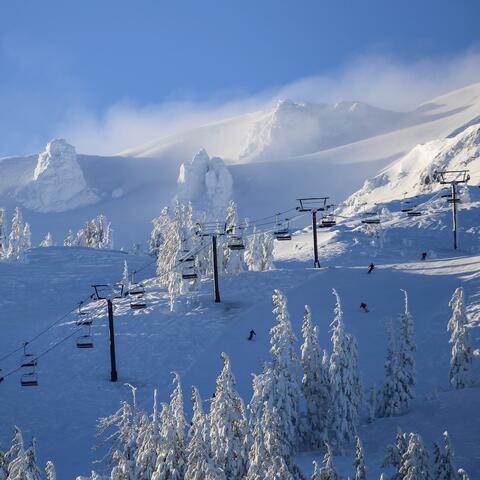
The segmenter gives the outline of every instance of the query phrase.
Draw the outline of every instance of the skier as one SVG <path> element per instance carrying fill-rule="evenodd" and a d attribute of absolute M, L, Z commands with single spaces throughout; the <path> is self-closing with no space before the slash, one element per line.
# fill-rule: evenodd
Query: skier
<path fill-rule="evenodd" d="M 368 268 L 368 272 L 366 273 L 370 274 L 372 272 L 375 267 L 373 263 L 371 263 Z"/>
<path fill-rule="evenodd" d="M 421 255 L 421 259 L 422 261 L 426 260 L 427 256 L 427 252 L 425 251 L 424 252 L 423 251 Z"/>
<path fill-rule="evenodd" d="M 252 329 L 249 334 L 248 340 L 251 340 L 249 341 L 253 340 L 253 337 L 257 335 L 256 334 L 254 330 Z"/>
<path fill-rule="evenodd" d="M 369 311 L 367 307 L 367 304 L 363 302 L 360 305 L 360 309 L 364 311 L 364 312 L 368 312 Z"/>

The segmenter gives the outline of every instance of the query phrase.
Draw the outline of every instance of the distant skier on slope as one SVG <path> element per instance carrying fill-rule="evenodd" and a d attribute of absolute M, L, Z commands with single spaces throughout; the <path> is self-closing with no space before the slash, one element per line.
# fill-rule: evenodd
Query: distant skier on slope
<path fill-rule="evenodd" d="M 249 334 L 248 340 L 252 341 L 255 336 L 256 338 L 256 334 L 254 330 L 252 329 Z"/>
<path fill-rule="evenodd" d="M 427 256 L 427 252 L 425 251 L 421 253 L 421 260 L 424 261 L 426 260 Z"/>
<path fill-rule="evenodd" d="M 368 268 L 368 269 L 367 273 L 369 274 L 373 271 L 375 267 L 373 263 L 371 263 Z"/>
<path fill-rule="evenodd" d="M 369 313 L 368 307 L 367 309 L 367 304 L 363 302 L 360 305 L 360 309 L 367 313 L 368 311 Z"/>

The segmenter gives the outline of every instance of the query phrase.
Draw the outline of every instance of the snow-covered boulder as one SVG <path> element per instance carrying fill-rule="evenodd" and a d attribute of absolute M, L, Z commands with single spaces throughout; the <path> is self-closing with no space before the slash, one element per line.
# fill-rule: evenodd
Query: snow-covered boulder
<path fill-rule="evenodd" d="M 47 144 L 45 151 L 39 154 L 37 163 L 31 182 L 17 192 L 17 197 L 22 203 L 26 207 L 39 212 L 61 212 L 96 202 L 99 198 L 89 189 L 80 166 L 77 161 L 75 148 L 62 139 L 54 139 Z"/>
<path fill-rule="evenodd" d="M 223 216 L 228 203 L 232 196 L 233 182 L 232 177 L 227 167 L 221 158 L 215 157 L 210 158 L 206 151 L 202 148 L 194 157 L 190 162 L 185 162 L 181 164 L 178 180 L 178 197 L 181 202 L 186 203 L 191 201 L 195 208 L 205 211 L 215 218 L 219 216 Z"/>

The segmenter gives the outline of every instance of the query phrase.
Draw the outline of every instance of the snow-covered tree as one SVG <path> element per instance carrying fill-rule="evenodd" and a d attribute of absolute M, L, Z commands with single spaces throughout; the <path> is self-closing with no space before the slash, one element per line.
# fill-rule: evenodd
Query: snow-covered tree
<path fill-rule="evenodd" d="M 368 411 L 368 422 L 371 423 L 375 420 L 376 416 L 377 406 L 377 393 L 376 386 L 375 384 L 371 386 L 369 396 L 367 403 Z"/>
<path fill-rule="evenodd" d="M 451 355 L 449 377 L 451 386 L 455 389 L 461 389 L 470 386 L 471 382 L 471 372 L 473 360 L 473 352 L 467 324 L 467 318 L 465 309 L 464 292 L 462 287 L 458 287 L 455 291 L 449 304 L 452 310 L 452 316 L 448 323 L 448 329 L 451 333 L 450 342 L 452 346 Z"/>
<path fill-rule="evenodd" d="M 20 208 L 16 207 L 14 215 L 12 219 L 11 228 L 8 240 L 7 258 L 12 260 L 23 261 L 25 252 L 26 249 L 30 248 L 30 228 L 27 223 L 24 225 Z"/>
<path fill-rule="evenodd" d="M 21 453 L 10 463 L 8 471 L 8 480 L 41 480 L 41 472 L 37 464 L 36 445 L 35 439 L 33 439 L 28 449 Z"/>
<path fill-rule="evenodd" d="M 69 229 L 67 236 L 64 241 L 64 246 L 69 247 L 74 246 L 75 244 L 75 237 L 71 229 Z"/>
<path fill-rule="evenodd" d="M 47 476 L 47 480 L 56 480 L 56 473 L 54 465 L 52 461 L 47 461 L 46 465 L 45 470 Z"/>
<path fill-rule="evenodd" d="M 432 480 L 431 469 L 428 454 L 424 446 L 422 438 L 419 434 L 411 433 L 410 432 L 408 445 L 407 449 L 402 456 L 399 470 L 400 480 Z"/>
<path fill-rule="evenodd" d="M 123 289 L 124 295 L 127 293 L 130 287 L 130 280 L 129 273 L 128 264 L 126 260 L 124 260 L 124 265 L 121 282 L 121 285 L 123 285 Z"/>
<path fill-rule="evenodd" d="M 459 480 L 470 480 L 470 478 L 466 471 L 462 468 L 458 470 Z"/>
<path fill-rule="evenodd" d="M 354 480 L 367 480 L 367 472 L 365 464 L 364 452 L 362 443 L 359 437 L 357 437 L 356 440 L 355 457 L 354 461 L 355 475 Z"/>
<path fill-rule="evenodd" d="M 6 233 L 7 229 L 6 220 L 6 212 L 4 208 L 0 208 L 0 257 L 1 257 L 6 254 L 7 249 L 8 247 L 6 239 Z"/>
<path fill-rule="evenodd" d="M 301 422 L 302 438 L 304 443 L 310 447 L 315 448 L 320 448 L 327 441 L 328 430 L 329 386 L 328 357 L 325 351 L 321 351 L 318 341 L 318 327 L 314 326 L 312 322 L 310 306 L 305 306 L 304 318 L 302 327 L 303 343 L 301 347 L 301 363 L 303 371 L 302 385 L 302 389 L 306 404 L 306 411 Z"/>
<path fill-rule="evenodd" d="M 160 433 L 160 425 L 157 402 L 157 390 L 154 390 L 153 412 L 150 421 L 145 422 L 138 432 L 137 439 L 138 448 L 136 458 L 135 456 L 136 464 L 135 470 L 137 476 L 137 480 L 150 480 L 155 469 L 157 460 L 158 453 L 162 439 Z"/>
<path fill-rule="evenodd" d="M 358 374 L 356 344 L 354 337 L 345 333 L 340 297 L 334 288 L 333 293 L 336 297 L 335 318 L 332 324 L 332 353 L 330 357 L 329 373 L 331 389 L 331 407 L 329 413 L 329 421 L 332 441 L 337 449 L 341 450 L 344 444 L 349 443 L 355 438 L 357 431 L 359 410 L 361 403 L 361 386 Z"/>
<path fill-rule="evenodd" d="M 339 474 L 336 471 L 333 465 L 333 454 L 330 445 L 326 442 L 326 452 L 323 459 L 323 466 L 321 467 L 318 466 L 317 462 L 314 462 L 314 471 L 311 480 L 340 480 L 341 478 Z"/>
<path fill-rule="evenodd" d="M 248 240 L 245 251 L 244 258 L 249 271 L 261 271 L 262 265 L 262 233 L 257 233 L 255 225 L 253 231 Z"/>
<path fill-rule="evenodd" d="M 103 214 L 101 214 L 91 220 L 86 222 L 84 226 L 77 234 L 75 242 L 77 245 L 92 248 L 104 249 L 113 248 L 113 232 L 111 225 Z"/>
<path fill-rule="evenodd" d="M 278 456 L 274 457 L 271 464 L 266 472 L 265 480 L 295 480 L 294 476 L 291 474 L 285 461 L 282 457 Z"/>
<path fill-rule="evenodd" d="M 399 359 L 399 366 L 401 373 L 403 393 L 402 397 L 404 402 L 403 409 L 404 411 L 408 410 L 410 400 L 414 398 L 414 386 L 416 382 L 414 353 L 417 349 L 413 339 L 413 319 L 409 310 L 408 297 L 406 290 L 401 290 L 404 294 L 404 312 L 399 315 L 399 347 L 398 351 Z"/>
<path fill-rule="evenodd" d="M 376 417 L 387 417 L 399 415 L 405 410 L 405 405 L 409 398 L 404 398 L 403 378 L 399 363 L 399 354 L 395 334 L 394 324 L 390 321 L 389 328 L 389 337 L 387 354 L 387 358 L 385 364 L 385 380 L 383 385 L 378 394 L 378 398 L 376 404 Z"/>
<path fill-rule="evenodd" d="M 209 436 L 209 432 L 208 421 L 203 411 L 202 402 L 200 395 L 197 389 L 193 387 L 192 392 L 193 416 L 189 433 L 189 441 L 187 449 L 187 466 L 185 474 L 185 480 L 226 480 L 225 474 L 219 467 L 215 465 L 210 455 Z"/>
<path fill-rule="evenodd" d="M 247 454 L 245 440 L 248 435 L 248 428 L 245 410 L 242 399 L 235 389 L 235 379 L 231 370 L 229 357 L 223 352 L 222 355 L 224 366 L 216 381 L 215 395 L 212 399 L 209 418 L 210 426 L 210 442 L 213 461 L 223 470 L 227 478 L 234 480 L 243 478 L 247 468 Z"/>
<path fill-rule="evenodd" d="M 225 242 L 223 248 L 223 270 L 229 274 L 234 274 L 243 271 L 243 264 L 244 250 L 231 250 L 228 246 L 228 242 Z M 232 200 L 230 200 L 226 212 L 226 217 L 225 226 L 227 235 L 238 237 L 244 241 L 245 241 L 243 234 L 244 228 L 238 225 L 238 221 L 236 203 Z"/>
<path fill-rule="evenodd" d="M 40 244 L 40 247 L 49 247 L 53 246 L 53 241 L 52 234 L 49 232 L 48 232 Z"/>
<path fill-rule="evenodd" d="M 383 462 L 382 467 L 391 467 L 395 469 L 395 475 L 391 480 L 403 480 L 399 472 L 402 462 L 402 458 L 406 451 L 408 446 L 407 437 L 405 433 L 399 431 L 396 435 L 396 440 L 395 444 L 387 446 L 387 454 Z"/>
<path fill-rule="evenodd" d="M 454 453 L 447 430 L 443 434 L 444 446 L 442 451 L 438 444 L 434 443 L 434 476 L 435 480 L 457 480 L 456 468 L 454 464 Z"/>
<path fill-rule="evenodd" d="M 261 259 L 261 263 L 260 270 L 265 271 L 272 270 L 274 267 L 273 263 L 274 253 L 274 238 L 272 234 L 268 232 L 264 232 L 259 238 L 260 243 Z"/>
<path fill-rule="evenodd" d="M 152 220 L 153 228 L 150 236 L 149 245 L 149 253 L 152 255 L 158 256 L 159 250 L 165 240 L 166 232 L 168 228 L 170 222 L 170 218 L 169 211 L 168 207 L 164 207 L 160 215 Z"/>

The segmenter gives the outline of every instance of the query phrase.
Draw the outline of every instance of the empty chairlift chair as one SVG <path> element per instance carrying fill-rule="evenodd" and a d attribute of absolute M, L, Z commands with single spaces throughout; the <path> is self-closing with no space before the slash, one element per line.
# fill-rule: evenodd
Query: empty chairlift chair
<path fill-rule="evenodd" d="M 231 250 L 235 251 L 244 250 L 245 246 L 242 235 L 231 234 L 228 239 L 228 248 Z"/>
<path fill-rule="evenodd" d="M 37 361 L 35 357 L 32 353 L 28 353 L 26 349 L 28 342 L 24 342 L 23 347 L 23 355 L 21 363 L 21 367 L 24 368 L 35 368 Z"/>
<path fill-rule="evenodd" d="M 26 387 L 34 386 L 38 386 L 38 377 L 36 371 L 31 371 L 33 372 L 26 373 L 21 375 L 21 386 Z"/>
<path fill-rule="evenodd" d="M 94 345 L 92 336 L 89 334 L 85 335 L 83 335 L 78 337 L 76 341 L 76 344 L 77 348 L 82 349 L 86 349 L 93 348 Z"/>
<path fill-rule="evenodd" d="M 182 266 L 181 275 L 182 273 L 182 279 L 187 280 L 192 280 L 197 278 L 198 276 L 196 271 L 195 264 L 192 262 L 185 262 Z"/>
<path fill-rule="evenodd" d="M 288 241 L 292 239 L 288 219 L 282 222 L 277 220 L 275 226 L 274 232 L 274 236 L 276 240 L 281 241 Z"/>
<path fill-rule="evenodd" d="M 376 225 L 380 224 L 380 218 L 377 212 L 370 212 L 365 214 L 365 218 L 361 220 L 361 223 L 371 225 Z"/>
<path fill-rule="evenodd" d="M 321 228 L 328 228 L 332 227 L 336 225 L 336 222 L 334 218 L 333 214 L 329 214 L 322 218 L 318 227 Z"/>
<path fill-rule="evenodd" d="M 145 292 L 145 288 L 143 284 L 134 284 L 129 291 L 129 295 L 133 297 L 130 303 L 130 308 L 134 310 L 138 310 L 146 308 L 146 303 L 144 297 Z"/>

